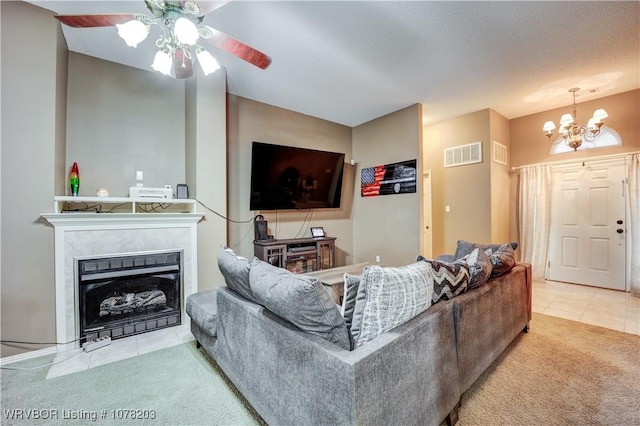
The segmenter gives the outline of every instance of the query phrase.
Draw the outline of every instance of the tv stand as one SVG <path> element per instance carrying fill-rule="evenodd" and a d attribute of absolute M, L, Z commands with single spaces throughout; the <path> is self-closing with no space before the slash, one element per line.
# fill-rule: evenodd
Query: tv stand
<path fill-rule="evenodd" d="M 273 265 L 278 267 L 285 268 L 294 273 L 302 273 L 332 268 L 335 262 L 335 237 L 317 237 L 313 238 L 300 238 L 276 240 L 277 239 L 257 240 L 254 241 L 254 255 L 260 259 Z"/>

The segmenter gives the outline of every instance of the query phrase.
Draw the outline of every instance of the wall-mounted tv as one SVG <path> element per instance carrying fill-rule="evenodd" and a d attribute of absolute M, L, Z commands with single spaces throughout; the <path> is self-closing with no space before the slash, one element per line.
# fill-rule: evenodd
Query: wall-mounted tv
<path fill-rule="evenodd" d="M 252 150 L 250 210 L 310 209 L 323 208 L 336 208 L 340 207 L 345 154 L 311 149 L 271 144 L 253 141 Z"/>

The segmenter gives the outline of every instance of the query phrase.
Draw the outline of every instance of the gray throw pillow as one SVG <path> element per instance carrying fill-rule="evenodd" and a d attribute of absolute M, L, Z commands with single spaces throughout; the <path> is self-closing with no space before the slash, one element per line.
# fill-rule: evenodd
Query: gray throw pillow
<path fill-rule="evenodd" d="M 484 244 L 474 243 L 462 240 L 457 240 L 457 246 L 454 258 L 457 260 L 469 254 L 476 248 L 482 251 L 490 250 L 492 252 L 498 249 L 502 244 Z M 518 242 L 512 242 L 508 244 L 513 248 L 514 252 L 518 246 Z"/>
<path fill-rule="evenodd" d="M 249 277 L 250 285 L 257 302 L 278 316 L 290 322 L 305 332 L 317 335 L 347 350 L 351 349 L 349 336 L 344 319 L 329 293 L 318 279 L 293 273 L 285 269 L 279 268 L 262 261 L 256 259 L 250 270 Z"/>
<path fill-rule="evenodd" d="M 494 250 L 490 253 L 484 252 L 489 255 L 489 258 L 492 266 L 491 277 L 496 277 L 501 275 L 511 270 L 516 263 L 515 257 L 515 253 L 512 247 L 508 244 L 504 244 Z"/>
<path fill-rule="evenodd" d="M 467 263 L 469 270 L 469 278 L 468 291 L 479 287 L 486 283 L 490 277 L 492 270 L 492 265 L 488 255 L 484 252 L 476 248 L 468 255 L 461 258 Z"/>
<path fill-rule="evenodd" d="M 381 267 L 377 265 L 371 265 L 364 268 L 358 291 L 351 330 L 356 348 L 385 332 L 405 323 L 426 310 L 431 306 L 433 283 L 430 266 L 425 262 L 417 262 L 409 265 L 397 267 Z"/>
<path fill-rule="evenodd" d="M 249 300 L 256 302 L 254 295 L 250 287 L 249 278 L 249 271 L 254 261 L 249 262 L 247 259 L 238 255 L 231 249 L 221 244 L 219 249 L 217 259 L 219 268 L 225 280 L 227 287 Z"/>
<path fill-rule="evenodd" d="M 348 330 L 350 330 L 352 322 L 356 299 L 357 294 L 361 279 L 361 276 L 344 273 L 344 292 L 341 309 L 341 314 L 343 315 Z"/>

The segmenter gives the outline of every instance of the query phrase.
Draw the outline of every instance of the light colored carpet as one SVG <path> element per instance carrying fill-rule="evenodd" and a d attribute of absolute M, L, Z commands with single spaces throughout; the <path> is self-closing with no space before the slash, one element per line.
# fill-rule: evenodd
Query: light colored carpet
<path fill-rule="evenodd" d="M 460 426 L 481 425 L 640 425 L 640 337 L 599 327 L 534 313 L 530 333 L 520 334 L 497 360 L 479 378 L 463 396 L 459 422 Z"/>
<path fill-rule="evenodd" d="M 458 425 L 640 425 L 640 337 L 598 327 L 534 313 L 531 332 L 519 336 L 463 396 Z M 263 422 L 225 380 L 213 362 L 192 342 L 98 367 L 86 371 L 46 380 L 47 368 L 30 371 L 1 370 L 2 425 L 48 424 L 55 425 L 117 424 L 156 425 L 259 425 Z M 9 410 L 57 410 L 58 418 L 44 421 L 9 420 Z M 119 420 L 114 418 L 121 409 L 154 410 L 155 418 L 143 420 Z M 45 364 L 54 358 L 50 356 L 16 363 L 11 367 L 27 367 Z M 95 412 L 98 420 L 62 418 L 66 416 Z"/>
<path fill-rule="evenodd" d="M 206 355 L 195 347 L 194 341 L 83 371 L 46 380 L 47 368 L 29 371 L 13 370 L 2 370 L 1 383 L 2 425 L 50 424 L 55 425 L 124 424 L 147 425 L 260 425 L 261 421 L 230 388 Z M 11 415 L 16 416 L 16 410 L 55 410 L 57 419 L 45 412 L 41 413 L 52 418 L 46 420 L 30 420 L 18 419 L 10 420 Z M 51 362 L 53 355 L 12 364 L 9 367 L 31 367 Z M 130 419 L 134 412 L 126 410 L 148 410 L 140 412 L 145 419 Z M 96 420 L 89 418 L 94 412 L 97 416 Z M 73 416 L 85 418 L 69 418 Z"/>

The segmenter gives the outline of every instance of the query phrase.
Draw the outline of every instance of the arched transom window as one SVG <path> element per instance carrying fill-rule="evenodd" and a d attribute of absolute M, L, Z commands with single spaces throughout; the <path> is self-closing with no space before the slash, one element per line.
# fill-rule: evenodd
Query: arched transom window
<path fill-rule="evenodd" d="M 578 150 L 583 150 L 608 147 L 622 146 L 622 142 L 618 133 L 610 127 L 603 126 L 600 130 L 600 134 L 591 142 L 583 139 L 582 145 L 576 149 Z M 550 150 L 550 154 L 557 154 L 562 153 L 571 152 L 574 150 L 569 146 L 558 137 L 554 142 Z"/>

